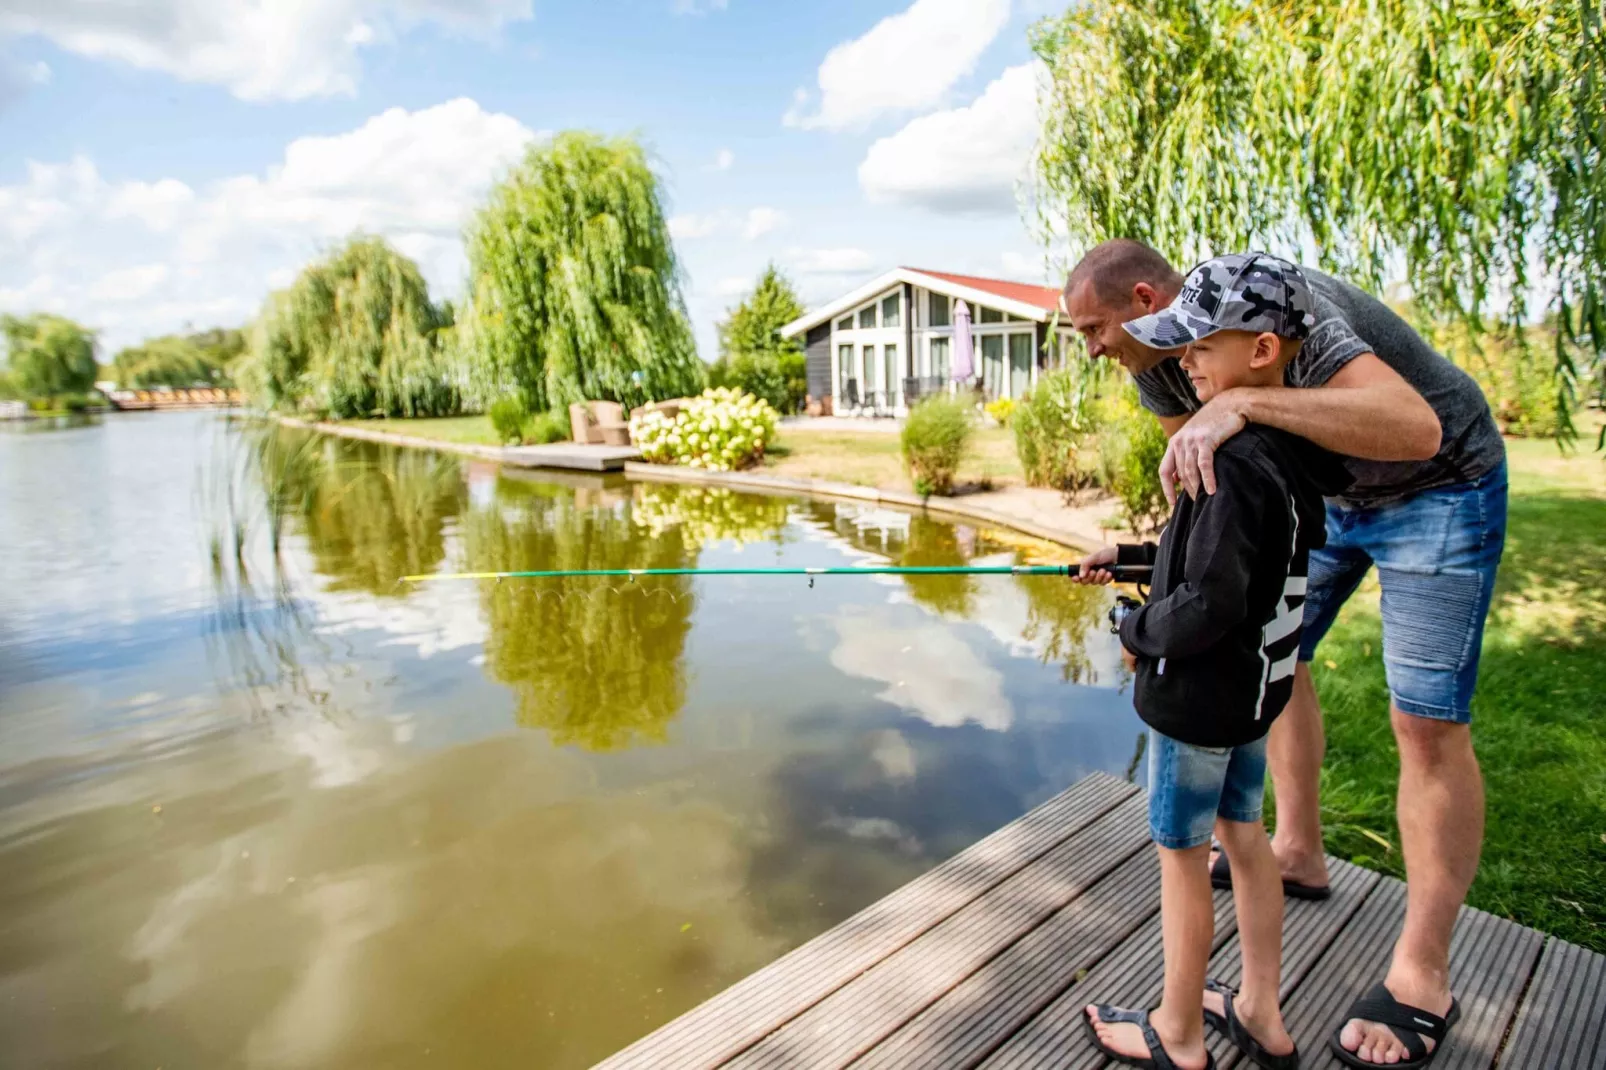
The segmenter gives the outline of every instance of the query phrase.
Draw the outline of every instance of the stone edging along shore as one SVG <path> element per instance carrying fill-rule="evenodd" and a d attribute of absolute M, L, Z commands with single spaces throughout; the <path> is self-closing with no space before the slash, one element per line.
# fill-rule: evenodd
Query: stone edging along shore
<path fill-rule="evenodd" d="M 824 497 L 897 507 L 1008 529 L 1080 552 L 1105 544 L 1109 535 L 1089 520 L 1089 510 L 1078 510 L 1069 524 L 1051 526 L 1028 517 L 960 498 L 924 498 L 907 492 L 835 482 L 765 475 L 749 472 L 722 473 L 671 465 L 627 461 L 623 471 L 630 479 L 727 487 L 759 493 Z M 335 423 L 309 421 L 288 417 L 275 417 L 281 424 L 331 435 L 405 447 L 449 452 L 517 467 L 529 468 L 511 449 L 438 440 Z M 973 497 L 989 497 L 987 491 Z"/>

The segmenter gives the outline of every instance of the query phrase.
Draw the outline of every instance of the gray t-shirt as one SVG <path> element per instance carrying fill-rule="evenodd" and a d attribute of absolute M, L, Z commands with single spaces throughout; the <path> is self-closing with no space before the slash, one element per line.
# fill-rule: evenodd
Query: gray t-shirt
<path fill-rule="evenodd" d="M 1433 349 L 1412 327 L 1377 299 L 1350 284 L 1308 268 L 1303 269 L 1312 287 L 1317 324 L 1284 374 L 1287 386 L 1320 387 L 1356 356 L 1375 353 L 1422 395 L 1438 416 L 1443 431 L 1439 453 L 1429 461 L 1390 462 L 1343 458 L 1354 481 L 1345 494 L 1333 500 L 1348 508 L 1365 508 L 1386 504 L 1429 489 L 1478 479 L 1495 469 L 1505 458 L 1504 444 L 1481 389 L 1471 377 Z M 1201 406 L 1191 383 L 1176 358 L 1169 358 L 1135 377 L 1143 405 L 1158 416 L 1181 416 L 1197 411 Z"/>

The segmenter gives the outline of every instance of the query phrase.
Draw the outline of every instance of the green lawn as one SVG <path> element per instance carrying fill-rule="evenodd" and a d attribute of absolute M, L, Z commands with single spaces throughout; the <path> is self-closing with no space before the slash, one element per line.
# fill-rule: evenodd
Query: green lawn
<path fill-rule="evenodd" d="M 455 443 L 496 446 L 500 444 L 487 416 L 483 415 L 468 415 L 455 417 L 394 419 L 354 419 L 340 422 L 349 425 Z"/>
<path fill-rule="evenodd" d="M 812 479 L 907 491 L 913 490 L 901 457 L 900 434 L 880 432 L 794 430 L 782 428 L 775 448 L 764 459 L 762 472 L 785 477 Z M 1020 483 L 1023 478 L 1011 433 L 998 428 L 977 428 L 958 473 L 959 483 L 988 481 L 994 484 Z"/>
<path fill-rule="evenodd" d="M 1488 788 L 1488 826 L 1482 865 L 1470 898 L 1472 905 L 1606 952 L 1606 459 L 1592 450 L 1592 432 L 1576 455 L 1563 459 L 1550 441 L 1509 441 L 1512 482 L 1508 542 L 1485 641 L 1473 718 L 1474 738 Z M 1329 746 L 1323 785 L 1329 849 L 1341 856 L 1403 877 L 1393 816 L 1397 760 L 1388 721 L 1375 579 L 1348 606 L 1316 655 L 1315 675 L 1326 716 Z"/>

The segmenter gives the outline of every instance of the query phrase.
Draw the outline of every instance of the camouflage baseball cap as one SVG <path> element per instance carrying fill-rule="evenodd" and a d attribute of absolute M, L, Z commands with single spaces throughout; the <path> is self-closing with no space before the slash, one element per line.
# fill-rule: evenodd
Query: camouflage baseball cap
<path fill-rule="evenodd" d="M 1305 276 L 1295 264 L 1263 253 L 1241 253 L 1217 257 L 1199 264 L 1189 273 L 1177 298 L 1165 309 L 1122 325 L 1137 340 L 1154 349 L 1176 349 L 1225 329 L 1272 333 L 1293 340 L 1304 340 L 1315 325 L 1313 301 Z"/>

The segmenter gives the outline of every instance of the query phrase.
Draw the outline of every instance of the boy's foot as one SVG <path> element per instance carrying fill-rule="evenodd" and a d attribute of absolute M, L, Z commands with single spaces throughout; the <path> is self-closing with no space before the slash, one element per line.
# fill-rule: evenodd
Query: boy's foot
<path fill-rule="evenodd" d="M 1179 1037 L 1173 1037 L 1168 1043 L 1151 1020 L 1149 1011 L 1136 1011 L 1105 1005 L 1088 1004 L 1084 1009 L 1084 1022 L 1095 1044 L 1105 1055 L 1125 1064 L 1152 1070 L 1215 1070 L 1215 1060 L 1203 1043 L 1202 1033 L 1191 1045 L 1185 1045 Z"/>
<path fill-rule="evenodd" d="M 1203 1000 L 1204 1018 L 1209 1025 L 1227 1037 L 1255 1064 L 1269 1070 L 1288 1070 L 1299 1067 L 1296 1043 L 1286 1029 L 1280 1014 L 1274 1009 L 1270 1013 L 1243 1003 L 1231 988 L 1212 979 L 1207 982 Z"/>

